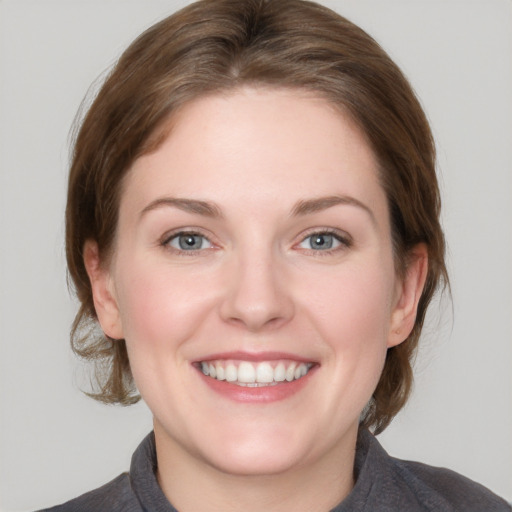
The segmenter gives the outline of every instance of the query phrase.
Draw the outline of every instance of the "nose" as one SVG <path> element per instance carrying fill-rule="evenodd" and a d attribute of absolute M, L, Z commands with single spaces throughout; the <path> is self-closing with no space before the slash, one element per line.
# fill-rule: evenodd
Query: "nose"
<path fill-rule="evenodd" d="M 287 323 L 294 316 L 294 305 L 290 288 L 290 283 L 283 271 L 272 256 L 253 253 L 249 256 L 237 258 L 229 267 L 227 280 L 228 284 L 221 306 L 221 315 L 224 321 L 241 326 L 251 332 L 256 332 L 277 328 Z"/>

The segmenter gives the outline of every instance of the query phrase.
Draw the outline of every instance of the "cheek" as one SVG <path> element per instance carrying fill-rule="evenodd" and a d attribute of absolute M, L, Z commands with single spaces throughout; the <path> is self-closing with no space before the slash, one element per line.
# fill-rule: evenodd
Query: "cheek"
<path fill-rule="evenodd" d="M 363 348 L 374 343 L 386 342 L 390 325 L 393 290 L 393 284 L 392 273 L 382 272 L 382 268 L 369 266 L 360 267 L 352 266 L 333 276 L 324 280 L 324 286 L 318 286 L 319 280 L 316 284 L 309 282 L 306 286 L 310 292 L 303 304 L 304 309 L 309 310 L 311 315 L 315 320 L 320 330 L 325 331 L 324 338 L 328 339 L 335 345 L 342 343 Z"/>
<path fill-rule="evenodd" d="M 332 376 L 332 394 L 325 398 L 330 403 L 337 421 L 341 422 L 345 421 L 344 416 L 356 417 L 370 398 L 379 380 L 385 361 L 390 324 L 394 277 L 394 271 L 384 272 L 381 265 L 356 265 L 348 267 L 326 281 L 322 293 L 318 290 L 303 306 L 308 312 L 310 321 L 328 353 L 325 362 Z M 339 403 L 344 403 L 346 407 L 340 408 Z"/>
<path fill-rule="evenodd" d="M 206 276 L 187 270 L 178 271 L 162 266 L 151 265 L 146 262 L 138 265 L 136 263 L 125 264 L 121 271 L 124 278 L 117 289 L 119 306 L 124 335 L 128 346 L 176 346 L 187 340 L 192 335 L 198 324 L 200 318 L 207 314 L 211 301 L 206 291 L 213 289 L 208 284 Z"/>

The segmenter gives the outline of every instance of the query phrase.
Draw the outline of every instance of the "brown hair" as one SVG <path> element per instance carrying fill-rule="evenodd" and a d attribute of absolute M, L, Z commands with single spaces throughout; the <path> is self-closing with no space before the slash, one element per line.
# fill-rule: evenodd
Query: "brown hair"
<path fill-rule="evenodd" d="M 97 363 L 98 393 L 91 395 L 104 402 L 133 403 L 137 399 L 124 340 L 110 340 L 97 330 L 91 287 L 84 265 L 83 248 L 87 238 L 97 241 L 102 261 L 108 260 L 116 229 L 122 178 L 136 159 L 157 147 L 167 133 L 162 128 L 179 107 L 201 96 L 231 89 L 245 84 L 306 89 L 348 112 L 365 134 L 379 161 L 382 185 L 388 197 L 397 272 L 403 275 L 406 269 L 408 252 L 417 243 L 424 242 L 428 249 L 428 273 L 413 331 L 405 342 L 388 350 L 385 366 L 377 387 L 362 419 L 363 423 L 377 432 L 382 431 L 406 402 L 412 385 L 411 361 L 416 349 L 428 305 L 439 283 L 448 281 L 444 260 L 444 237 L 439 223 L 440 201 L 435 169 L 435 148 L 428 122 L 408 82 L 395 64 L 374 40 L 358 27 L 325 7 L 301 0 L 203 0 L 190 5 L 153 26 L 136 39 L 120 58 L 86 115 L 76 138 L 70 174 L 66 218 L 66 236 L 68 268 L 81 305 L 71 331 L 72 345 L 76 353 Z"/>

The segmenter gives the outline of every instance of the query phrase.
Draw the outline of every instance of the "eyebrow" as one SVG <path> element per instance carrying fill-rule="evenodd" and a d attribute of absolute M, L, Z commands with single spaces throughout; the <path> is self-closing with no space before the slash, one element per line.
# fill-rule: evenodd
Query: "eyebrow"
<path fill-rule="evenodd" d="M 319 212 L 338 205 L 346 205 L 358 207 L 366 212 L 370 217 L 373 224 L 376 224 L 376 219 L 372 210 L 366 205 L 354 197 L 342 195 L 334 195 L 330 196 L 322 197 L 298 201 L 292 210 L 292 216 L 298 216 L 307 215 L 313 213 Z"/>
<path fill-rule="evenodd" d="M 213 203 L 200 200 L 197 200 L 181 198 L 163 197 L 155 200 L 150 203 L 141 211 L 140 216 L 141 217 L 148 212 L 162 207 L 169 206 L 177 208 L 186 212 L 192 213 L 214 218 L 222 217 L 222 215 L 219 207 Z"/>
<path fill-rule="evenodd" d="M 372 210 L 366 205 L 357 199 L 350 196 L 341 195 L 334 195 L 298 201 L 292 209 L 291 216 L 302 216 L 322 211 L 335 206 L 342 205 L 354 206 L 362 209 L 369 215 L 372 222 L 376 225 L 376 219 Z M 155 200 L 148 204 L 140 213 L 141 217 L 148 212 L 163 207 L 174 207 L 182 210 L 186 212 L 197 214 L 213 218 L 221 218 L 222 214 L 220 208 L 215 204 L 211 202 L 183 198 L 163 197 Z"/>

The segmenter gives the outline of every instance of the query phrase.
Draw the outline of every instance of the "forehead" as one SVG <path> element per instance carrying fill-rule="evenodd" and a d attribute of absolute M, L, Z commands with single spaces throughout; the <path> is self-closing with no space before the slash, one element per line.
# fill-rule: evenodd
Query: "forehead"
<path fill-rule="evenodd" d="M 326 100 L 300 90 L 259 88 L 244 87 L 227 93 L 209 96 L 194 100 L 181 108 L 170 120 L 168 136 L 156 150 L 137 159 L 126 177 L 122 202 L 135 201 L 142 206 L 159 194 L 225 201 L 229 201 L 235 196 L 249 205 L 252 201 L 290 203 L 300 198 L 336 194 L 350 194 L 373 204 L 383 192 L 378 182 L 377 161 L 365 137 L 350 117 L 334 107 Z"/>

